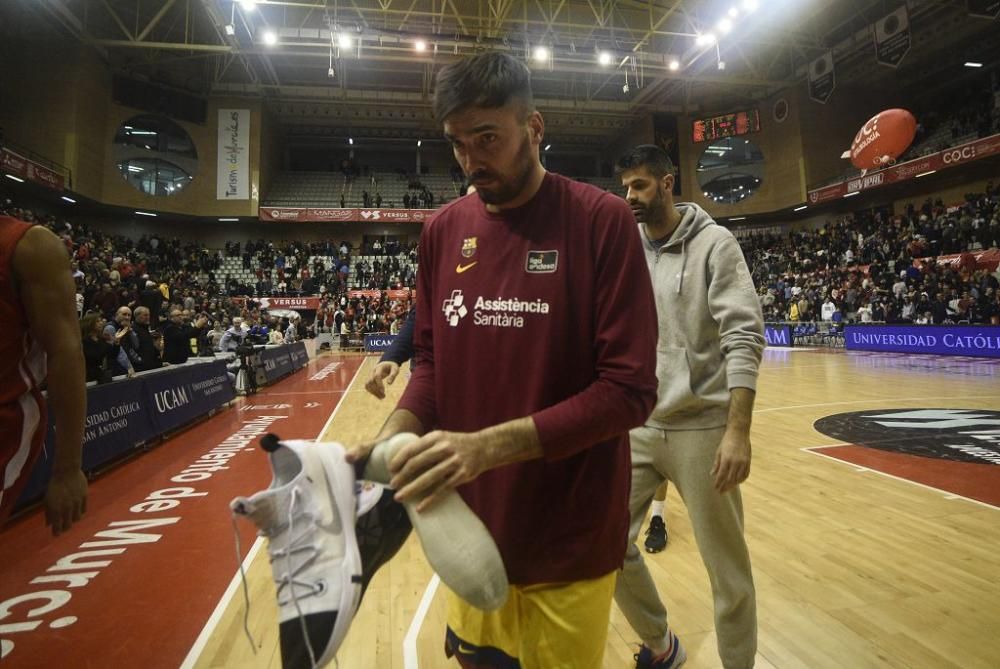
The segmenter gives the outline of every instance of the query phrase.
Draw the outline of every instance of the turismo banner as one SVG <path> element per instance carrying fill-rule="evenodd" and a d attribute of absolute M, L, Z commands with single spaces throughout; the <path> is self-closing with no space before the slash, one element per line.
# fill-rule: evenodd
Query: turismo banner
<path fill-rule="evenodd" d="M 934 172 L 991 156 L 1000 154 L 1000 134 L 996 134 L 900 164 L 857 178 L 809 191 L 808 197 L 811 204 L 817 204 L 837 199 L 850 194 L 929 175 Z"/>
<path fill-rule="evenodd" d="M 845 335 L 845 345 L 848 350 L 857 350 L 923 354 L 932 354 L 1000 358 L 1000 326 L 980 326 L 854 325 L 847 325 Z"/>
<path fill-rule="evenodd" d="M 218 109 L 217 157 L 217 200 L 247 200 L 250 196 L 249 184 L 250 180 L 250 109 Z"/>

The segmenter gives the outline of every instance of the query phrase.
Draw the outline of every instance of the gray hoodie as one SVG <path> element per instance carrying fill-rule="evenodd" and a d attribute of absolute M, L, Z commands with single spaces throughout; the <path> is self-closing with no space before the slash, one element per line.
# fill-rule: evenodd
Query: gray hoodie
<path fill-rule="evenodd" d="M 656 373 L 659 383 L 657 403 L 646 425 L 662 429 L 706 429 L 726 426 L 731 388 L 742 387 L 755 390 L 758 370 L 765 344 L 762 312 L 749 270 L 737 241 L 729 230 L 716 224 L 709 214 L 694 203 L 676 203 L 683 219 L 666 244 L 657 249 L 640 226 L 655 295 L 659 326 Z"/>

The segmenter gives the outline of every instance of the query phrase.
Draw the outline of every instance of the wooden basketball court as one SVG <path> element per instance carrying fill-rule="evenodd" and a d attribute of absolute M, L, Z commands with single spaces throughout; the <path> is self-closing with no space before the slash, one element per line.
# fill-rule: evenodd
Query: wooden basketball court
<path fill-rule="evenodd" d="M 834 451 L 805 449 L 841 445 L 813 429 L 815 420 L 834 414 L 875 410 L 936 409 L 1000 410 L 1000 365 L 980 360 L 854 354 L 841 351 L 769 349 L 762 369 L 752 433 L 754 450 L 751 478 L 743 487 L 747 530 L 758 593 L 759 647 L 757 666 L 766 669 L 868 667 L 994 669 L 1000 665 L 1000 507 L 920 482 L 920 473 L 895 473 L 853 463 Z M 414 537 L 402 550 L 374 579 L 338 658 L 340 667 L 352 669 L 435 669 L 458 666 L 443 655 L 444 599 Z M 671 488 L 666 515 L 671 541 L 664 553 L 646 557 L 671 615 L 671 623 L 687 649 L 689 669 L 718 668 L 709 585 L 681 501 Z M 251 607 L 248 625 L 258 644 L 255 654 L 243 631 L 244 602 L 238 590 L 220 605 L 185 665 L 197 667 L 280 667 L 273 587 L 265 550 L 247 560 Z M 362 388 L 375 358 L 367 359 L 319 438 L 351 443 L 374 435 L 406 384 L 402 374 L 385 402 L 370 397 Z M 631 668 L 639 640 L 618 611 L 613 611 L 604 666 L 609 669 Z M 987 464 L 972 470 L 987 478 L 981 488 L 1000 492 L 1000 466 Z"/>

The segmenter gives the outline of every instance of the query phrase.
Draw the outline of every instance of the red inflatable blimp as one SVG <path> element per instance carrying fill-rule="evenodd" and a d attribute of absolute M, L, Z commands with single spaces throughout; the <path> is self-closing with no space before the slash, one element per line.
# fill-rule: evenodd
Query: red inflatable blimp
<path fill-rule="evenodd" d="M 909 111 L 897 108 L 883 111 L 871 118 L 857 133 L 848 153 L 853 165 L 859 169 L 870 170 L 890 165 L 909 148 L 915 136 L 917 123 L 915 118 Z"/>

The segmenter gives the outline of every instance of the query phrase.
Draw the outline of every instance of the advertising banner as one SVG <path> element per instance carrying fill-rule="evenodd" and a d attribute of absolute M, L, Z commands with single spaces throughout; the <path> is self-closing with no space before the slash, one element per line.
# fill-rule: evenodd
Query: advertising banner
<path fill-rule="evenodd" d="M 893 67 L 897 67 L 909 51 L 912 43 L 908 12 L 904 4 L 896 10 L 877 21 L 874 25 L 876 60 L 881 64 Z"/>
<path fill-rule="evenodd" d="M 936 171 L 953 167 L 969 162 L 1000 154 L 1000 134 L 996 134 L 900 164 L 860 177 L 809 191 L 809 203 L 817 204 L 837 199 L 852 193 L 910 180 Z"/>
<path fill-rule="evenodd" d="M 57 191 L 62 191 L 66 185 L 63 175 L 30 160 L 4 147 L 0 152 L 0 170 L 18 177 L 29 180 Z"/>
<path fill-rule="evenodd" d="M 945 326 L 873 325 L 868 326 L 848 325 L 845 330 L 845 345 L 848 350 L 858 350 L 905 353 L 951 355 L 1000 358 L 1000 326 Z"/>
<path fill-rule="evenodd" d="M 811 62 L 808 69 L 808 88 L 810 98 L 824 104 L 829 100 L 836 86 L 835 65 L 832 51 L 829 51 Z"/>
<path fill-rule="evenodd" d="M 388 350 L 391 346 L 397 335 L 378 333 L 366 334 L 364 343 L 365 351 L 370 352 L 382 352 Z"/>
<path fill-rule="evenodd" d="M 264 221 L 287 222 L 368 222 L 391 223 L 422 223 L 432 215 L 435 210 L 417 209 L 368 209 L 346 208 L 306 208 L 262 206 L 259 209 L 259 220 Z"/>
<path fill-rule="evenodd" d="M 217 158 L 217 200 L 247 200 L 250 196 L 250 109 L 218 109 Z"/>
<path fill-rule="evenodd" d="M 235 398 L 235 390 L 229 381 L 225 361 L 221 360 L 216 362 L 179 366 L 169 372 L 162 372 L 144 377 L 144 392 L 151 420 L 157 433 L 164 433 L 186 424 Z"/>
<path fill-rule="evenodd" d="M 303 342 L 296 342 L 292 344 L 266 348 L 257 354 L 258 363 L 263 372 L 265 383 L 270 384 L 299 369 L 308 363 L 308 355 Z"/>
<path fill-rule="evenodd" d="M 793 346 L 793 340 L 790 326 L 782 324 L 765 324 L 765 338 L 769 346 Z"/>

